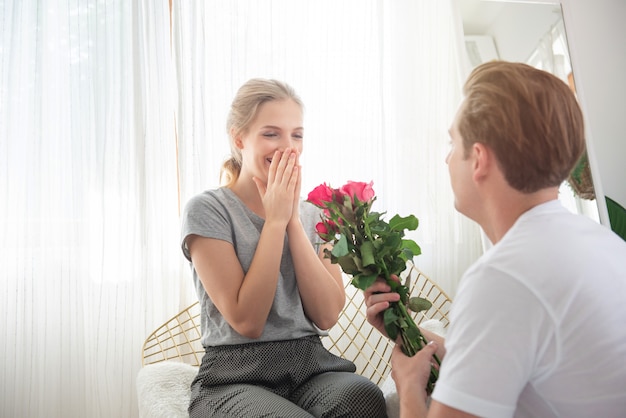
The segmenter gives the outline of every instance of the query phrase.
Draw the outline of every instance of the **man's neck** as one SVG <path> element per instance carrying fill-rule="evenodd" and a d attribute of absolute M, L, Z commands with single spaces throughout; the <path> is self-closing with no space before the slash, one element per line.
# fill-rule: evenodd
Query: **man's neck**
<path fill-rule="evenodd" d="M 531 193 L 522 193 L 516 190 L 512 190 L 504 195 L 499 196 L 486 204 L 483 218 L 479 223 L 490 241 L 495 244 L 501 240 L 522 214 L 539 205 L 549 201 L 558 199 L 558 187 L 547 188 Z"/>

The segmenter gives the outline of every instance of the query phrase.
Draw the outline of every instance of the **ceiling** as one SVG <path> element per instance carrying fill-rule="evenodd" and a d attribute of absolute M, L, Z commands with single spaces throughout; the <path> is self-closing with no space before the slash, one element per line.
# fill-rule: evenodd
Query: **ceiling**
<path fill-rule="evenodd" d="M 509 18 L 516 15 L 520 16 L 525 15 L 527 10 L 533 10 L 533 14 L 539 11 L 544 15 L 548 13 L 560 13 L 560 5 L 558 0 L 458 0 L 461 12 L 464 30 L 465 35 L 482 35 L 490 32 L 491 27 L 498 17 Z M 531 24 L 534 22 L 527 22 Z"/>
<path fill-rule="evenodd" d="M 464 31 L 465 35 L 481 35 L 487 33 L 491 25 L 495 19 L 502 11 L 508 3 L 500 1 L 466 0 L 459 0 Z"/>

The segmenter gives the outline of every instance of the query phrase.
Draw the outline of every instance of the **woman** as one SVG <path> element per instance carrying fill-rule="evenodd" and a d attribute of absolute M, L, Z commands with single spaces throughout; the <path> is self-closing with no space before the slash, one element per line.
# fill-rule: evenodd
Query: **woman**
<path fill-rule="evenodd" d="M 193 383 L 189 411 L 191 417 L 385 417 L 386 411 L 383 394 L 371 381 L 354 373 L 355 365 L 328 352 L 319 340 L 320 331 L 334 326 L 345 303 L 345 295 L 339 267 L 323 257 L 323 248 L 317 249 L 314 225 L 319 219 L 316 207 L 300 201 L 301 171 L 299 157 L 303 147 L 303 104 L 290 86 L 275 80 L 251 79 L 240 88 L 232 104 L 227 124 L 232 155 L 222 168 L 223 187 L 196 195 L 185 207 L 182 228 L 182 245 L 184 254 L 191 263 L 193 278 L 201 305 L 202 342 L 206 350 L 199 372 Z"/>

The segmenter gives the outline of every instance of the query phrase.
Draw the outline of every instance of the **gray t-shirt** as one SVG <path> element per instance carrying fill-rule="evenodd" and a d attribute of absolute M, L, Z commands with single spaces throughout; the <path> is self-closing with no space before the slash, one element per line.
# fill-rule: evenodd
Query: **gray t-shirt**
<path fill-rule="evenodd" d="M 206 293 L 191 260 L 185 241 L 190 234 L 227 241 L 232 244 L 245 274 L 248 271 L 256 250 L 264 220 L 247 208 L 229 188 L 219 188 L 214 190 L 209 190 L 193 197 L 186 205 L 182 216 L 181 243 L 184 255 L 190 262 L 195 287 L 201 306 L 201 316 L 202 342 L 203 346 L 213 346 L 265 341 L 273 341 L 293 339 L 315 334 L 324 334 L 305 316 L 296 281 L 295 271 L 290 253 L 286 233 L 281 261 L 279 278 L 273 304 L 269 313 L 265 328 L 260 338 L 252 339 L 240 335 L 228 324 Z M 312 246 L 320 241 L 315 231 L 315 226 L 319 219 L 320 210 L 308 202 L 302 201 L 300 205 L 301 219 Z"/>

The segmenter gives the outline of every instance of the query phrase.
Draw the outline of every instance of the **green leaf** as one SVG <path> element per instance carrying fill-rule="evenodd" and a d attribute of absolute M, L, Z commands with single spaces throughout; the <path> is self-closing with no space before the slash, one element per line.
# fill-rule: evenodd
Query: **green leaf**
<path fill-rule="evenodd" d="M 380 218 L 382 214 L 377 212 L 370 212 L 364 220 L 365 222 L 366 223 L 373 227 L 380 224 Z"/>
<path fill-rule="evenodd" d="M 409 230 L 415 230 L 418 228 L 419 222 L 418 218 L 413 215 L 410 215 L 406 217 L 402 217 L 398 215 L 396 215 L 389 221 L 389 225 L 392 230 L 400 231 Z"/>
<path fill-rule="evenodd" d="M 357 205 L 355 213 L 355 217 L 358 219 L 363 217 L 366 213 L 367 214 L 368 209 L 366 205 Z"/>
<path fill-rule="evenodd" d="M 404 248 L 399 255 L 400 258 L 406 263 L 407 261 L 412 259 L 414 255 L 412 251 L 408 249 Z"/>
<path fill-rule="evenodd" d="M 419 330 L 415 327 L 408 327 L 405 331 L 405 333 L 407 336 L 411 341 L 418 341 L 420 334 Z"/>
<path fill-rule="evenodd" d="M 332 254 L 332 253 L 328 248 L 324 248 L 324 255 L 325 257 L 330 259 L 332 263 L 336 263 L 336 259 Z"/>
<path fill-rule="evenodd" d="M 384 242 L 385 247 L 386 247 L 390 249 L 395 249 L 395 248 L 399 249 L 401 245 L 402 241 L 402 240 L 399 234 L 393 234 L 388 236 L 386 240 Z"/>
<path fill-rule="evenodd" d="M 409 300 L 408 305 L 407 305 L 410 310 L 417 313 L 418 312 L 425 311 L 431 308 L 432 307 L 432 303 L 426 299 L 419 297 L 410 297 Z"/>
<path fill-rule="evenodd" d="M 400 299 L 404 304 L 405 302 L 406 304 L 409 291 L 407 287 L 402 285 L 401 285 L 397 287 L 396 292 L 399 293 L 400 297 Z"/>
<path fill-rule="evenodd" d="M 351 275 L 357 274 L 361 271 L 355 262 L 354 258 L 350 255 L 346 255 L 341 257 L 337 258 L 336 262 L 340 265 L 344 273 Z"/>
<path fill-rule="evenodd" d="M 611 198 L 605 195 L 606 204 L 610 225 L 612 230 L 624 240 L 626 241 L 626 209 L 617 202 Z"/>
<path fill-rule="evenodd" d="M 361 258 L 362 262 L 365 267 L 375 264 L 374 251 L 374 244 L 370 241 L 364 241 L 361 246 Z"/>
<path fill-rule="evenodd" d="M 392 341 L 396 340 L 398 333 L 398 328 L 396 324 L 398 317 L 392 308 L 389 308 L 384 311 L 383 317 L 385 328 L 385 330 Z"/>
<path fill-rule="evenodd" d="M 373 284 L 377 278 L 379 274 L 362 274 L 353 276 L 351 283 L 352 285 L 361 290 L 365 290 Z"/>
<path fill-rule="evenodd" d="M 421 249 L 418 244 L 414 241 L 413 240 L 405 239 L 406 240 L 402 240 L 402 245 L 404 249 L 408 249 L 412 252 L 412 256 L 416 256 L 421 254 Z"/>
<path fill-rule="evenodd" d="M 394 274 L 399 276 L 401 272 L 405 270 L 407 266 L 406 262 L 407 260 L 402 257 L 398 257 L 400 258 L 394 258 L 391 262 L 389 268 L 389 270 L 390 274 Z"/>
<path fill-rule="evenodd" d="M 332 255 L 339 258 L 344 256 L 348 254 L 348 244 L 346 236 L 343 234 L 341 234 L 339 239 L 335 245 L 333 247 L 332 252 L 331 250 Z"/>
<path fill-rule="evenodd" d="M 388 324 L 396 322 L 399 318 L 395 312 L 393 308 L 389 308 L 384 311 L 384 317 L 383 315 L 384 323 Z"/>

